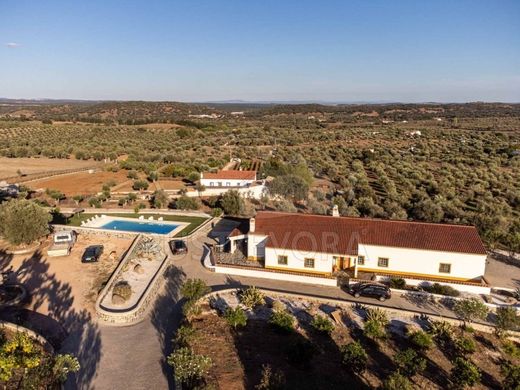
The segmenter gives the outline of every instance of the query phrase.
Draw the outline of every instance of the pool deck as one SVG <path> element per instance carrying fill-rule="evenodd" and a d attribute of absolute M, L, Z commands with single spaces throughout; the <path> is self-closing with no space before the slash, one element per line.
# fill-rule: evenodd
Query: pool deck
<path fill-rule="evenodd" d="M 84 223 L 81 227 L 94 228 L 102 231 L 114 233 L 115 232 L 125 232 L 139 234 L 149 234 L 164 237 L 174 237 L 190 224 L 186 222 L 168 221 L 163 221 L 147 218 L 135 218 L 117 217 L 102 215 L 100 216 L 93 216 L 91 220 Z M 136 224 L 144 223 L 149 224 L 171 225 L 176 227 L 173 230 L 165 234 L 146 232 L 112 229 L 104 229 L 103 226 L 114 221 L 121 221 L 130 222 Z"/>

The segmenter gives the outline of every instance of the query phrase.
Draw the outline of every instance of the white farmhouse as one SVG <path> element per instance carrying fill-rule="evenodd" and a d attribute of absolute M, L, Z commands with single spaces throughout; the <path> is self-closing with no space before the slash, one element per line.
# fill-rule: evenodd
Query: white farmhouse
<path fill-rule="evenodd" d="M 207 172 L 201 173 L 200 183 L 207 188 L 216 187 L 238 187 L 242 188 L 251 186 L 256 180 L 256 171 L 228 170 L 221 170 L 221 171 L 214 173 Z"/>
<path fill-rule="evenodd" d="M 437 281 L 449 283 L 481 283 L 485 270 L 487 253 L 475 227 L 469 226 L 364 218 L 311 215 L 263 211 L 257 214 L 255 218 L 250 219 L 248 232 L 239 233 L 235 232 L 229 236 L 231 251 L 240 246 L 247 248 L 247 256 L 250 260 L 257 260 L 264 264 L 265 269 L 274 272 L 296 273 L 303 275 L 329 277 L 336 271 L 345 270 L 354 278 L 363 273 L 374 274 L 379 277 L 395 276 L 422 281 Z"/>

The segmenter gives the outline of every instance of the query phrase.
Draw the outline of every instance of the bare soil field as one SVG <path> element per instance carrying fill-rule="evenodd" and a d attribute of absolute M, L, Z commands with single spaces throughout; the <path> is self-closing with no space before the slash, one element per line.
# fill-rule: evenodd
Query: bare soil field
<path fill-rule="evenodd" d="M 97 295 L 117 265 L 121 257 L 131 244 L 132 239 L 126 238 L 109 237 L 94 235 L 89 236 L 80 234 L 76 243 L 69 256 L 59 257 L 46 257 L 46 250 L 51 245 L 50 238 L 40 246 L 39 250 L 32 254 L 14 256 L 8 264 L 2 264 L 6 267 L 10 265 L 17 276 L 16 279 L 25 284 L 32 296 L 32 301 L 29 308 L 37 311 L 43 314 L 47 314 L 55 309 L 57 299 L 66 299 L 69 305 L 77 311 L 84 310 L 94 313 L 94 305 Z M 104 252 L 98 263 L 81 263 L 81 258 L 86 246 L 100 244 L 104 246 Z"/>
<path fill-rule="evenodd" d="M 39 173 L 50 172 L 69 169 L 78 169 L 91 167 L 99 164 L 96 162 L 87 160 L 65 159 L 35 158 L 14 158 L 0 157 L 0 179 L 18 175 L 18 170 L 20 170 L 23 174 L 28 175 Z"/>
<path fill-rule="evenodd" d="M 32 181 L 25 184 L 35 190 L 48 188 L 61 191 L 67 196 L 69 197 L 77 194 L 88 195 L 96 194 L 102 190 L 102 186 L 109 181 L 114 181 L 117 185 L 129 181 L 126 176 L 127 172 L 122 170 L 118 172 L 109 172 L 101 171 L 90 174 L 87 172 L 81 172 L 72 174 L 62 175 L 45 179 Z"/>
<path fill-rule="evenodd" d="M 167 190 L 176 190 L 181 189 L 186 187 L 184 182 L 180 180 L 160 180 L 157 182 L 157 186 L 162 189 Z"/>

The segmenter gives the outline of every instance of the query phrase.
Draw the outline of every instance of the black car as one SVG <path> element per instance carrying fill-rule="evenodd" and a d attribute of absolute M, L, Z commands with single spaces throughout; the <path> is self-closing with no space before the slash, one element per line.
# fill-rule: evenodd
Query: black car
<path fill-rule="evenodd" d="M 352 295 L 357 298 L 361 296 L 368 296 L 377 298 L 381 301 L 385 301 L 391 297 L 391 292 L 389 287 L 383 284 L 377 283 L 358 283 L 351 286 L 349 290 Z"/>
<path fill-rule="evenodd" d="M 173 240 L 169 242 L 169 245 L 171 250 L 174 255 L 177 254 L 187 253 L 188 249 L 185 241 L 181 240 Z"/>
<path fill-rule="evenodd" d="M 97 262 L 102 254 L 104 249 L 103 245 L 94 245 L 86 248 L 82 256 L 82 260 L 80 260 L 84 263 L 91 262 Z"/>

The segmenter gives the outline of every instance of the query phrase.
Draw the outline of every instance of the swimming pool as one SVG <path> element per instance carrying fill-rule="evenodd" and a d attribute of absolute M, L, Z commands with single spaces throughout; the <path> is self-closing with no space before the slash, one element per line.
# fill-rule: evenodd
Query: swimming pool
<path fill-rule="evenodd" d="M 170 233 L 178 227 L 179 225 L 168 223 L 153 222 L 141 221 L 131 221 L 119 219 L 115 220 L 115 219 L 107 223 L 98 227 L 99 228 L 108 230 L 125 231 L 129 232 L 146 233 L 161 234 L 165 235 Z"/>

